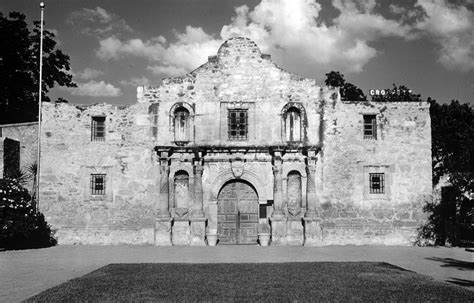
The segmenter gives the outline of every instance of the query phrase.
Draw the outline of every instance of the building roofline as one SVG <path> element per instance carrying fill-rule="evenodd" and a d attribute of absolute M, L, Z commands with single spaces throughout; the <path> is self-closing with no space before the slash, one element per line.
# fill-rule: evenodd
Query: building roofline
<path fill-rule="evenodd" d="M 4 124 L 0 124 L 0 127 L 15 127 L 22 126 L 37 125 L 38 123 L 38 121 L 33 121 L 35 122 L 28 122 L 16 123 Z"/>

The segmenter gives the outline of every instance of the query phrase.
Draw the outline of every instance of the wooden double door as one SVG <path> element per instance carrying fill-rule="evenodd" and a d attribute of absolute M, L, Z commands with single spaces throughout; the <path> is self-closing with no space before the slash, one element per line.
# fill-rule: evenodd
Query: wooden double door
<path fill-rule="evenodd" d="M 258 196 L 254 189 L 249 183 L 242 181 L 232 181 L 225 184 L 221 190 L 218 197 L 218 224 L 219 244 L 256 244 L 258 237 L 257 230 L 259 215 L 259 211 Z"/>

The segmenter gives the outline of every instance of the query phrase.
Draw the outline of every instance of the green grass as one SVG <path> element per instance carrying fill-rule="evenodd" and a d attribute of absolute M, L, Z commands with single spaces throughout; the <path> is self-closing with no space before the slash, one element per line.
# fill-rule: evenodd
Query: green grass
<path fill-rule="evenodd" d="M 379 302 L 396 301 L 418 301 L 465 302 L 474 301 L 474 293 L 460 287 L 436 281 L 431 278 L 384 263 L 362 262 L 321 262 L 319 263 L 275 263 L 253 264 L 111 264 L 90 273 L 47 290 L 27 300 L 29 302 L 76 302 L 157 301 L 224 301 L 341 301 Z"/>

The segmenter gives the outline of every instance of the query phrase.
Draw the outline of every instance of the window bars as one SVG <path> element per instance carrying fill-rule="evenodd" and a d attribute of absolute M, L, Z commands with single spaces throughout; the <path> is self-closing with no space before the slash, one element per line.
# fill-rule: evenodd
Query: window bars
<path fill-rule="evenodd" d="M 101 117 L 100 116 L 96 117 L 92 117 L 91 132 L 91 141 L 104 141 L 105 139 L 105 117 Z"/>
<path fill-rule="evenodd" d="M 363 116 L 364 122 L 364 139 L 372 139 L 376 140 L 377 138 L 377 130 L 376 119 L 376 115 L 365 115 Z"/>
<path fill-rule="evenodd" d="M 384 173 L 371 173 L 370 172 L 369 177 L 370 194 L 384 194 L 385 192 L 385 182 Z"/>
<path fill-rule="evenodd" d="M 105 179 L 106 175 L 104 174 L 91 174 L 91 194 L 94 195 L 105 195 Z"/>
<path fill-rule="evenodd" d="M 237 109 L 233 110 L 228 110 L 228 136 L 229 140 L 247 140 L 248 128 L 248 111 L 245 109 Z"/>

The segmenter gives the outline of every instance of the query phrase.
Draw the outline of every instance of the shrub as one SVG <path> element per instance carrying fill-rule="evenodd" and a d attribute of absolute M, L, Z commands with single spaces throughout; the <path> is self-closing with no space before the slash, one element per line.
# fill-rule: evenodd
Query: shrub
<path fill-rule="evenodd" d="M 35 202 L 31 197 L 27 190 L 19 184 L 16 180 L 10 179 L 0 179 L 0 247 L 7 249 L 17 249 L 40 248 L 53 246 L 58 242 L 54 238 L 50 227 L 47 223 L 42 213 L 36 211 Z"/>

